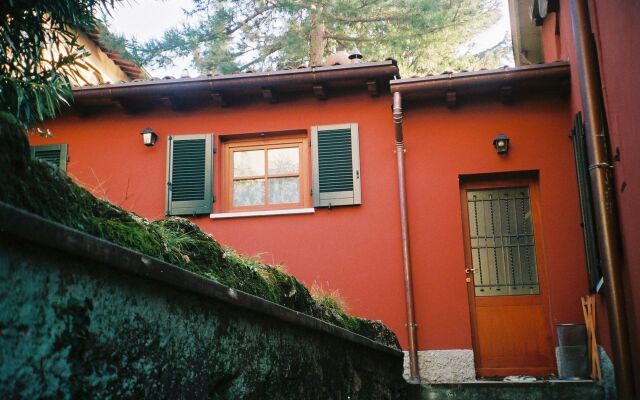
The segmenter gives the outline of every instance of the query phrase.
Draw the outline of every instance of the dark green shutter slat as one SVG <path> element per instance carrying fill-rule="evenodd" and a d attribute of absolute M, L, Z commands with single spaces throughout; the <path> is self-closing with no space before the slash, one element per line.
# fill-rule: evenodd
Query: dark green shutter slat
<path fill-rule="evenodd" d="M 167 215 L 193 215 L 211 212 L 212 195 L 211 190 L 212 184 L 211 179 L 212 135 L 205 134 L 203 135 L 177 135 L 169 138 L 168 155 L 167 159 L 168 165 L 168 188 Z"/>
<path fill-rule="evenodd" d="M 590 288 L 594 291 L 602 276 L 599 259 L 599 251 L 597 241 L 593 205 L 591 194 L 591 185 L 589 175 L 589 167 L 586 146 L 586 140 L 581 113 L 577 113 L 574 128 L 572 132 L 576 170 L 578 183 L 580 205 L 582 221 L 582 226 Z"/>
<path fill-rule="evenodd" d="M 59 162 L 60 158 L 60 150 L 50 150 L 46 151 L 36 151 L 35 156 L 36 158 L 47 162 L 57 167 L 58 167 Z"/>

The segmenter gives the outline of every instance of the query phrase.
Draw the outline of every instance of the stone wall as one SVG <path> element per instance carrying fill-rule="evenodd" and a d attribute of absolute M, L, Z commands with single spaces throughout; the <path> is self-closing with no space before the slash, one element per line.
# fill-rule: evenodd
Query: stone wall
<path fill-rule="evenodd" d="M 0 204 L 0 398 L 56 398 L 323 399 L 407 399 L 409 387 L 402 378 L 402 353 L 316 319 L 223 286 L 167 264 Z"/>
<path fill-rule="evenodd" d="M 449 349 L 447 350 L 430 350 L 418 351 L 418 363 L 421 382 L 426 383 L 457 383 L 472 382 L 476 380 L 476 373 L 474 363 L 474 354 L 472 349 Z M 408 381 L 410 374 L 409 361 L 408 352 L 405 352 L 404 363 L 404 371 L 403 375 Z"/>

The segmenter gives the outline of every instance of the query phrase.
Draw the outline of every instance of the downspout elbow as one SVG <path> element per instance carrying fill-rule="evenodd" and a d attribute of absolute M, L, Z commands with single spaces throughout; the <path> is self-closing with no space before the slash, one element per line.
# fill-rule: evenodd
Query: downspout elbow
<path fill-rule="evenodd" d="M 395 138 L 396 144 L 400 144 L 404 145 L 403 131 L 402 128 L 403 119 L 402 106 L 402 102 L 401 93 L 397 92 L 393 92 L 393 105 L 392 109 L 395 132 Z"/>

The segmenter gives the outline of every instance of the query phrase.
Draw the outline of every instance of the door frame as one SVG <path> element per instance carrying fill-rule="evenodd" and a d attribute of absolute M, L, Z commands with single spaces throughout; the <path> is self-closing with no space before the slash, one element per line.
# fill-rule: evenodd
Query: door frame
<path fill-rule="evenodd" d="M 548 324 L 547 328 L 550 336 L 552 349 L 554 345 L 553 325 L 550 313 L 550 296 L 547 273 L 540 200 L 539 179 L 538 171 L 523 171 L 519 172 L 509 172 L 482 174 L 459 175 L 459 186 L 463 236 L 464 258 L 464 269 L 472 267 L 472 257 L 470 249 L 470 238 L 469 215 L 467 203 L 467 191 L 472 190 L 510 188 L 526 186 L 529 190 L 530 204 L 532 215 L 536 256 L 536 264 L 538 271 L 539 294 L 542 298 L 543 311 Z M 472 342 L 474 354 L 474 362 L 477 376 L 479 374 L 481 359 L 479 348 L 479 339 L 477 326 L 476 304 L 474 282 L 474 274 L 465 274 L 465 278 L 470 277 L 471 281 L 466 284 L 470 318 Z M 520 375 L 519 371 L 513 370 L 511 374 L 509 368 L 504 368 L 501 374 L 505 376 L 516 374 Z M 544 375 L 549 372 L 545 369 L 541 369 L 539 373 Z"/>

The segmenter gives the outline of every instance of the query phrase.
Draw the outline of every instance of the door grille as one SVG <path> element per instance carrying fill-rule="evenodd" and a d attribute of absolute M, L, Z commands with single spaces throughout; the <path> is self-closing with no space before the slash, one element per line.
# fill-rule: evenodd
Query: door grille
<path fill-rule="evenodd" d="M 525 188 L 515 188 L 467 191 L 467 195 L 471 250 L 474 270 L 474 288 L 476 296 L 524 295 L 539 294 L 539 287 L 529 189 Z"/>

